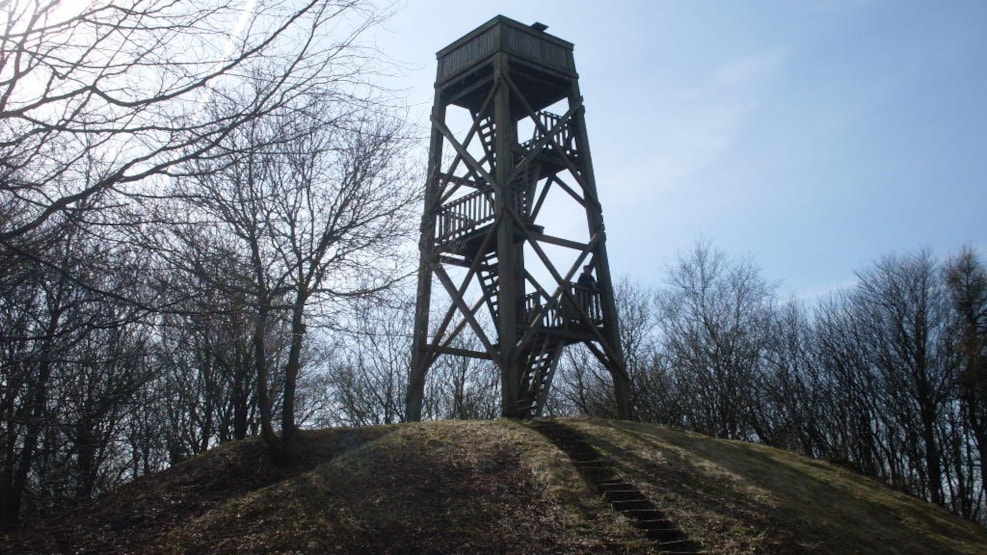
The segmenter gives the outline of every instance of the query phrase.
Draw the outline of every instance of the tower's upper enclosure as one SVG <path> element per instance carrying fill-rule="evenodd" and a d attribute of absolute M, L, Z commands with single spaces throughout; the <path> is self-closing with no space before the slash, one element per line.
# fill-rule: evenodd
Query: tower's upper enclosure
<path fill-rule="evenodd" d="M 480 111 L 492 86 L 491 76 L 495 74 L 489 66 L 498 62 L 498 54 L 503 54 L 512 76 L 519 88 L 523 90 L 530 109 L 540 110 L 566 97 L 572 83 L 577 77 L 573 57 L 573 44 L 546 33 L 544 25 L 536 24 L 529 26 L 503 16 L 497 16 L 437 53 L 438 65 L 436 83 L 446 101 L 476 112 Z"/>

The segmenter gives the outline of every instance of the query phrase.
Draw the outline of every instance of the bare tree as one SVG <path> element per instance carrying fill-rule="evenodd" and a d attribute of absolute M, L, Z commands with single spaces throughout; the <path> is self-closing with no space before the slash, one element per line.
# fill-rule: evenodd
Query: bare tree
<path fill-rule="evenodd" d="M 0 245 L 15 249 L 17 239 L 38 228 L 56 214 L 73 209 L 91 196 L 110 191 L 138 192 L 126 186 L 174 171 L 185 162 L 209 156 L 232 130 L 263 115 L 338 73 L 326 69 L 346 54 L 356 33 L 374 20 L 366 11 L 345 36 L 329 41 L 329 32 L 339 32 L 338 21 L 361 9 L 359 2 L 310 0 L 294 3 L 272 0 L 244 3 L 222 0 L 191 3 L 168 0 L 128 0 L 71 3 L 43 0 L 12 0 L 4 3 L 3 31 L 0 35 L 0 206 L 15 208 L 16 217 L 0 219 Z M 238 111 L 217 115 L 204 109 L 205 105 L 238 94 Z M 250 88 L 251 95 L 242 97 L 241 77 L 262 67 L 266 78 L 262 86 Z"/>
<path fill-rule="evenodd" d="M 660 295 L 657 289 L 640 285 L 622 277 L 615 286 L 615 298 L 620 324 L 621 341 L 628 372 L 631 378 L 633 412 L 636 419 L 672 425 L 681 425 L 683 420 L 682 400 L 678 397 L 675 373 L 668 365 L 668 358 L 661 342 L 659 301 Z"/>
<path fill-rule="evenodd" d="M 674 384 L 669 370 L 664 364 L 658 333 L 658 313 L 656 305 L 656 291 L 623 277 L 615 285 L 615 301 L 620 323 L 620 339 L 632 390 L 632 410 L 635 418 L 649 422 L 676 423 L 680 422 L 674 391 Z M 553 389 L 549 408 L 554 414 L 575 413 L 605 417 L 615 417 L 613 384 L 608 372 L 588 351 L 573 348 L 560 363 L 558 386 Z"/>
<path fill-rule="evenodd" d="M 410 232 L 407 213 L 418 196 L 402 163 L 404 142 L 400 119 L 338 99 L 331 90 L 296 101 L 291 110 L 284 110 L 230 133 L 224 144 L 226 157 L 221 165 L 198 165 L 194 178 L 180 180 L 171 195 L 172 241 L 177 245 L 170 260 L 194 274 L 210 273 L 216 286 L 245 299 L 252 322 L 253 357 L 262 435 L 281 456 L 295 431 L 295 396 L 308 321 L 323 322 L 332 317 L 331 302 L 369 294 L 387 288 L 402 278 L 400 244 Z M 289 342 L 283 359 L 275 370 L 269 333 L 275 321 L 284 323 Z M 279 438 L 275 433 L 270 382 L 275 372 L 284 380 Z M 195 229 L 208 225 L 216 237 L 210 242 L 199 241 Z"/>
<path fill-rule="evenodd" d="M 987 483 L 987 268 L 976 252 L 968 246 L 946 262 L 944 269 L 944 277 L 952 312 L 950 335 L 954 340 L 955 357 L 957 361 L 956 394 L 960 402 L 960 422 L 956 424 L 967 431 L 956 447 L 961 466 L 972 470 L 971 475 L 965 481 L 967 485 L 965 495 L 955 496 L 962 501 L 958 508 L 961 514 L 972 519 L 979 517 L 986 501 L 984 488 Z M 964 446 L 972 443 L 976 454 L 964 463 Z M 966 472 L 961 469 L 956 472 L 958 482 Z M 971 469 L 979 468 L 979 475 Z M 967 436 L 973 441 L 964 441 Z"/>
<path fill-rule="evenodd" d="M 735 439 L 755 439 L 752 414 L 758 399 L 756 385 L 764 350 L 767 343 L 773 296 L 771 288 L 760 276 L 758 270 L 748 261 L 731 261 L 721 252 L 701 242 L 672 269 L 658 303 L 662 339 L 669 366 L 679 373 L 680 394 L 689 399 L 686 424 L 694 429 L 714 436 Z"/>
<path fill-rule="evenodd" d="M 501 415 L 500 392 L 500 374 L 492 363 L 469 357 L 449 356 L 437 361 L 432 370 L 434 377 L 431 381 L 431 404 L 426 407 L 425 418 L 454 419 L 492 419 Z M 467 344 L 453 342 L 457 347 L 464 348 Z M 467 346 L 477 348 L 476 344 Z"/>
<path fill-rule="evenodd" d="M 953 383 L 953 368 L 949 359 L 947 338 L 944 332 L 947 321 L 947 308 L 936 265 L 930 253 L 923 252 L 909 257 L 884 257 L 871 270 L 860 274 L 860 283 L 853 295 L 854 309 L 868 339 L 867 352 L 885 394 L 886 408 L 896 421 L 894 427 L 904 433 L 904 447 L 917 480 L 916 488 L 934 502 L 944 503 L 942 458 L 937 429 Z"/>
<path fill-rule="evenodd" d="M 407 389 L 407 372 L 414 313 L 414 299 L 396 290 L 393 294 L 357 299 L 353 302 L 348 321 L 337 335 L 342 343 L 329 373 L 334 403 L 338 410 L 337 420 L 350 425 L 376 425 L 396 423 L 405 420 L 404 396 Z"/>
<path fill-rule="evenodd" d="M 151 327 L 133 319 L 134 307 L 103 301 L 89 309 L 99 312 L 99 326 L 91 330 L 68 352 L 62 352 L 59 371 L 53 376 L 51 402 L 48 409 L 47 436 L 35 472 L 41 500 L 47 508 L 52 509 L 79 499 L 89 499 L 120 484 L 129 462 L 117 449 L 117 443 L 132 407 L 131 398 L 151 382 L 153 367 L 150 362 Z M 51 486 L 63 483 L 61 491 Z"/>
<path fill-rule="evenodd" d="M 160 316 L 157 328 L 157 344 L 155 360 L 157 371 L 155 385 L 172 400 L 160 407 L 168 425 L 162 433 L 166 440 L 170 463 L 175 463 L 212 447 L 217 443 L 246 437 L 257 408 L 254 395 L 253 365 L 248 324 L 242 306 L 221 305 L 229 300 L 216 293 L 201 297 L 182 314 L 169 313 Z"/>
<path fill-rule="evenodd" d="M 3 389 L 0 467 L 0 516 L 5 526 L 16 523 L 25 491 L 55 491 L 56 473 L 71 470 L 74 483 L 59 490 L 85 496 L 98 489 L 102 473 L 123 459 L 102 449 L 127 429 L 135 458 L 133 474 L 152 468 L 160 458 L 154 433 L 175 434 L 154 420 L 161 412 L 134 404 L 121 393 L 151 366 L 120 366 L 125 341 L 106 334 L 116 329 L 119 338 L 134 336 L 107 299 L 123 299 L 132 306 L 152 306 L 141 288 L 120 287 L 103 258 L 131 248 L 116 231 L 121 225 L 154 226 L 157 222 L 143 212 L 144 204 L 167 190 L 168 181 L 188 173 L 225 167 L 231 162 L 232 134 L 246 125 L 300 106 L 299 100 L 363 72 L 373 62 L 353 41 L 379 18 L 377 12 L 361 1 L 285 0 L 177 2 L 170 0 L 127 0 L 78 3 L 35 0 L 3 2 L 0 39 L 0 267 Z M 191 435 L 201 448 L 223 425 L 227 407 L 218 402 L 217 371 L 226 371 L 218 349 L 200 350 L 205 389 L 211 402 Z M 246 432 L 247 395 L 234 387 L 234 437 Z M 79 345 L 119 345 L 116 356 L 96 349 L 78 352 Z M 139 391 L 146 401 L 160 401 L 166 391 Z M 128 207 L 128 222 L 108 217 L 107 213 Z M 151 274 L 137 267 L 127 277 L 138 282 Z M 288 380 L 274 378 L 264 385 L 282 391 Z M 77 421 L 70 429 L 58 422 L 69 418 Z M 274 341 L 265 348 L 265 356 L 276 350 Z M 353 89 L 346 94 L 351 101 L 361 93 Z M 188 311 L 190 302 L 170 307 Z M 284 303 L 285 293 L 270 296 Z M 54 403 L 67 394 L 68 402 Z"/>
<path fill-rule="evenodd" d="M 830 457 L 849 462 L 862 471 L 941 504 L 945 502 L 944 443 L 949 433 L 946 427 L 956 377 L 949 331 L 949 309 L 940 274 L 930 252 L 921 252 L 912 256 L 886 256 L 859 274 L 860 282 L 853 288 L 831 298 L 816 311 L 817 361 L 821 368 L 823 393 L 831 400 L 829 413 L 821 413 Z"/>
<path fill-rule="evenodd" d="M 140 331 L 142 314 L 82 287 L 65 272 L 10 255 L 0 300 L 0 425 L 0 526 L 11 527 L 18 523 L 25 494 L 34 489 L 36 500 L 44 496 L 47 507 L 60 499 L 89 496 L 98 491 L 113 434 L 130 402 L 128 396 L 141 386 L 146 378 L 141 356 L 146 342 Z M 46 245 L 45 255 L 57 261 L 59 267 L 92 283 L 140 298 L 142 266 L 127 252 L 114 251 L 84 235 L 78 225 L 60 228 L 64 235 L 59 242 Z"/>
<path fill-rule="evenodd" d="M 776 309 L 769 323 L 770 330 L 758 382 L 757 403 L 754 412 L 754 426 L 761 441 L 773 446 L 795 450 L 807 455 L 819 458 L 828 456 L 827 445 L 823 431 L 831 400 L 825 386 L 826 381 L 815 356 L 816 331 L 807 308 L 797 301 L 790 301 Z"/>
<path fill-rule="evenodd" d="M 557 370 L 558 378 L 556 386 L 551 390 L 546 408 L 549 415 L 575 414 L 598 417 L 611 418 L 615 416 L 613 396 L 613 383 L 610 374 L 588 350 L 578 347 L 564 351 Z"/>

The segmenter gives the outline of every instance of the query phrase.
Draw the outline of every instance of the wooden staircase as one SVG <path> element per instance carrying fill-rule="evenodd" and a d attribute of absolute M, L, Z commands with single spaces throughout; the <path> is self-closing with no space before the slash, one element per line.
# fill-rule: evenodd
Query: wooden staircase
<path fill-rule="evenodd" d="M 633 484 L 620 480 L 613 468 L 612 462 L 603 456 L 586 441 L 585 437 L 573 428 L 552 420 L 537 419 L 530 421 L 530 426 L 551 441 L 569 457 L 586 482 L 604 497 L 613 509 L 625 517 L 656 544 L 656 553 L 667 554 L 692 554 L 703 553 L 701 544 L 691 539 Z"/>
<path fill-rule="evenodd" d="M 523 413 L 523 417 L 530 418 L 539 416 L 544 406 L 552 379 L 566 342 L 566 338 L 541 331 L 532 339 L 530 348 L 521 354 L 525 362 L 522 366 L 523 370 L 519 391 L 519 408 Z"/>
<path fill-rule="evenodd" d="M 480 143 L 485 154 L 483 160 L 489 162 L 488 168 L 493 168 L 495 163 L 495 126 L 492 118 L 488 116 L 478 122 L 477 133 Z"/>
<path fill-rule="evenodd" d="M 499 322 L 499 279 L 497 253 L 494 249 L 484 254 L 477 267 L 477 277 L 491 315 L 493 322 Z"/>
<path fill-rule="evenodd" d="M 519 354 L 522 371 L 520 379 L 518 407 L 523 418 L 539 417 L 544 406 L 553 377 L 563 349 L 567 343 L 566 338 L 555 334 L 547 333 L 542 329 L 534 331 L 534 336 L 528 341 Z M 485 254 L 477 267 L 477 276 L 493 321 L 497 322 L 500 316 L 499 309 L 497 258 L 495 250 Z"/>

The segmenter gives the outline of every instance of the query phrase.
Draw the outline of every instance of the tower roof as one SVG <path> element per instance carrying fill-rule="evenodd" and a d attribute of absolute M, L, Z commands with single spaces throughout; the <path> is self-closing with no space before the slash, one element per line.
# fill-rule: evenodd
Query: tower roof
<path fill-rule="evenodd" d="M 526 25 L 510 18 L 498 15 L 441 50 L 437 53 L 438 65 L 436 87 L 440 86 L 475 69 L 499 52 L 508 53 L 512 60 L 532 65 L 541 70 L 561 74 L 567 77 L 576 77 L 573 55 L 573 44 L 545 32 L 547 26 L 541 23 Z"/>

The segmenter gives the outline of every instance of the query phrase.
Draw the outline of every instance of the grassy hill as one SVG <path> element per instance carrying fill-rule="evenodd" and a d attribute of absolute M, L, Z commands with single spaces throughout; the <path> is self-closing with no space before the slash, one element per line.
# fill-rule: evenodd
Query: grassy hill
<path fill-rule="evenodd" d="M 722 554 L 771 553 L 987 553 L 987 533 L 939 508 L 843 468 L 763 446 L 721 440 L 647 424 L 585 419 L 562 419 L 558 421 L 583 450 L 561 450 L 543 425 L 514 421 L 448 421 L 303 433 L 293 467 L 272 467 L 259 440 L 227 444 L 169 470 L 127 486 L 93 504 L 2 541 L 0 551 L 20 553 L 655 553 L 663 549 Z M 681 539 L 649 536 L 627 503 L 619 513 L 603 494 L 607 488 L 632 489 L 650 508 Z"/>

